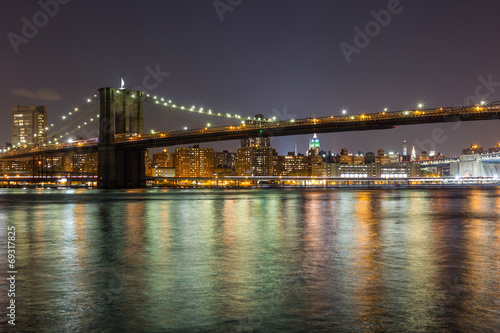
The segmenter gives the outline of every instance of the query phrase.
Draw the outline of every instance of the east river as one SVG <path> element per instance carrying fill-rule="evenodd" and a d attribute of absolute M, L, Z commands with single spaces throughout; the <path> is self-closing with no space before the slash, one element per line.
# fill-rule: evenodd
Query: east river
<path fill-rule="evenodd" d="M 221 190 L 201 189 L 156 189 L 121 191 L 82 190 L 0 189 L 0 275 L 1 331 L 36 332 L 400 332 L 500 332 L 500 187 L 471 187 L 467 188 L 395 189 L 256 189 Z M 15 227 L 15 327 L 8 324 L 7 307 L 10 303 L 8 277 L 7 228 Z"/>

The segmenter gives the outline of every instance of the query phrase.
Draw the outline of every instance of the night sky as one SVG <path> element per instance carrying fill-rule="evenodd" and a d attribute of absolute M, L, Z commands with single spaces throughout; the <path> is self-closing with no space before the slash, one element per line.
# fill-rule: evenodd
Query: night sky
<path fill-rule="evenodd" d="M 1 130 L 0 146 L 10 140 L 11 112 L 12 105 L 47 105 L 49 122 L 53 122 L 105 86 L 119 87 L 122 76 L 128 89 L 141 85 L 150 67 L 163 73 L 157 85 L 151 79 L 149 93 L 170 98 L 181 104 L 202 106 L 221 112 L 235 112 L 248 116 L 259 113 L 280 118 L 338 115 L 345 107 L 350 113 L 377 112 L 386 107 L 393 111 L 414 108 L 420 101 L 427 107 L 460 105 L 484 99 L 490 102 L 500 100 L 500 47 L 498 42 L 500 2 L 493 0 L 464 1 L 460 0 L 425 1 L 421 0 L 381 1 L 339 1 L 230 0 L 104 1 L 60 0 L 58 11 L 45 21 L 38 1 L 4 1 L 2 5 L 0 71 L 2 79 L 0 87 Z M 344 133 L 320 134 L 321 148 L 339 153 L 344 146 L 355 153 L 359 150 L 366 152 L 382 147 L 389 151 L 401 151 L 404 138 L 418 150 L 436 150 L 449 156 L 460 153 L 462 148 L 475 142 L 487 148 L 500 142 L 499 120 L 490 121 L 404 126 L 392 130 Z M 179 129 L 181 120 L 191 127 L 200 126 L 201 120 L 182 116 L 175 118 L 180 112 L 156 110 L 158 114 L 149 116 L 145 126 L 158 130 Z M 291 136 L 271 139 L 279 154 L 285 154 L 297 145 L 300 152 L 306 152 L 309 136 Z M 25 38 L 22 26 L 36 18 L 39 30 Z M 236 151 L 239 141 L 202 145 Z M 356 27 L 363 32 L 368 27 L 370 36 L 355 41 Z M 445 133 L 432 140 L 432 134 L 438 127 Z M 378 24 L 374 16 L 382 11 L 391 15 L 380 15 Z M 340 45 L 352 52 L 347 58 Z"/>

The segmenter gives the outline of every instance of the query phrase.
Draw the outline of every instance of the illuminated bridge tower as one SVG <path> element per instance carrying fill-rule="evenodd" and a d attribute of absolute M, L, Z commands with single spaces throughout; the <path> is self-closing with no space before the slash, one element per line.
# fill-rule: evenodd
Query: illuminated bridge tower
<path fill-rule="evenodd" d="M 144 149 L 119 149 L 115 143 L 115 134 L 126 134 L 143 133 L 143 92 L 106 87 L 99 89 L 100 99 L 99 139 L 98 150 L 98 188 L 108 189 L 131 188 L 136 188 L 145 187 L 145 153 Z"/>

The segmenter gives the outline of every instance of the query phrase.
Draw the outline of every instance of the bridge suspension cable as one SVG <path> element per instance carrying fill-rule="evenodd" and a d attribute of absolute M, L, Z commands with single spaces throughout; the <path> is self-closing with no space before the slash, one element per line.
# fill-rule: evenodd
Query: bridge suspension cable
<path fill-rule="evenodd" d="M 68 113 L 61 116 L 61 119 L 54 123 L 52 123 L 44 129 L 47 131 L 70 118 L 73 115 L 77 114 L 78 111 L 82 108 L 88 105 L 99 96 L 95 95 L 91 98 L 88 98 L 86 102 L 87 103 L 85 103 L 78 107 L 75 107 L 73 111 L 68 112 Z"/>
<path fill-rule="evenodd" d="M 45 141 L 49 140 L 48 143 L 52 143 L 51 141 L 52 139 L 56 141 L 73 133 L 79 130 L 83 127 L 94 121 L 95 119 L 99 118 L 99 114 L 90 118 L 84 119 L 90 115 L 97 110 L 99 110 L 99 106 L 97 106 L 92 109 L 74 121 L 68 124 L 56 132 L 52 133 L 51 136 L 46 138 Z M 60 133 L 66 131 L 73 126 L 77 126 L 74 129 L 63 134 Z"/>
<path fill-rule="evenodd" d="M 151 97 L 148 93 L 144 98 L 146 101 L 165 107 L 178 110 L 192 112 L 194 113 L 218 117 L 231 118 L 236 120 L 240 120 L 243 124 L 247 120 L 262 122 L 271 122 L 272 120 L 262 118 L 250 117 L 249 116 L 245 117 L 235 113 L 235 114 L 228 113 L 214 112 L 210 109 L 207 110 L 202 107 L 198 107 L 194 106 L 189 107 L 182 105 L 177 104 L 168 99 L 162 97 L 152 96 Z"/>

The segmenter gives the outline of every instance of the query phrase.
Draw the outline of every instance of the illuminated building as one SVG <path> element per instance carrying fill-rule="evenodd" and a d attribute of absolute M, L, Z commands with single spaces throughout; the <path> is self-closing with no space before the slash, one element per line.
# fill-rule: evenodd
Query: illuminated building
<path fill-rule="evenodd" d="M 320 143 L 316 133 L 314 133 L 313 138 L 310 140 L 309 145 L 308 156 L 319 156 L 320 154 Z"/>
<path fill-rule="evenodd" d="M 472 145 L 468 148 L 464 148 L 463 150 L 463 154 L 482 154 L 484 151 L 483 147 L 481 147 L 477 145 Z"/>
<path fill-rule="evenodd" d="M 391 152 L 389 152 L 388 155 L 390 157 L 391 163 L 399 163 L 400 161 L 400 157 L 399 153 Z"/>
<path fill-rule="evenodd" d="M 401 163 L 403 164 L 380 165 L 380 171 L 377 170 L 377 177 L 386 178 L 396 178 L 419 177 L 419 165 L 415 163 Z"/>
<path fill-rule="evenodd" d="M 14 146 L 27 145 L 35 145 L 42 141 L 43 141 L 47 119 L 46 106 L 35 106 L 37 105 L 21 106 L 13 106 L 12 111 L 12 143 Z"/>
<path fill-rule="evenodd" d="M 500 177 L 500 158 L 495 154 L 491 155 L 491 156 L 487 154 L 483 155 L 479 154 L 461 154 L 458 162 L 450 162 L 450 175 L 458 177 Z"/>
<path fill-rule="evenodd" d="M 250 138 L 242 139 L 241 142 L 241 147 L 244 148 L 251 147 L 256 148 L 269 147 L 271 146 L 270 141 L 270 137 L 253 137 L 255 138 Z"/>
<path fill-rule="evenodd" d="M 398 178 L 419 177 L 419 165 L 415 163 L 404 163 L 398 164 L 382 165 L 379 163 L 373 163 L 361 165 L 351 165 L 335 163 L 329 163 L 327 166 L 327 175 L 332 177 L 353 178 L 367 178 L 371 177 L 384 178 Z"/>
<path fill-rule="evenodd" d="M 327 169 L 326 165 L 323 161 L 321 156 L 312 156 L 310 157 L 311 169 L 311 176 L 321 177 L 327 175 Z"/>
<path fill-rule="evenodd" d="M 84 154 L 73 154 L 72 159 L 72 166 L 73 172 L 80 173 L 88 173 L 97 174 L 98 162 L 98 153 Z"/>
<path fill-rule="evenodd" d="M 167 149 L 165 149 L 161 152 L 153 154 L 153 158 L 152 160 L 151 167 L 148 169 L 146 174 L 151 176 L 158 177 L 175 177 L 175 167 L 176 153 L 169 153 Z"/>
<path fill-rule="evenodd" d="M 417 161 L 429 160 L 429 156 L 427 152 L 428 151 L 422 151 L 417 158 Z"/>
<path fill-rule="evenodd" d="M 300 155 L 295 155 L 294 152 L 290 152 L 285 156 L 279 156 L 279 175 L 284 176 L 308 176 L 311 174 L 310 169 L 310 157 L 299 154 Z"/>
<path fill-rule="evenodd" d="M 196 145 L 188 148 L 176 148 L 175 165 L 175 177 L 213 177 L 213 155 L 214 151 L 213 148 L 200 148 Z"/>
<path fill-rule="evenodd" d="M 376 173 L 376 164 L 372 163 L 368 165 L 360 165 L 333 163 L 327 163 L 327 176 L 333 177 L 352 178 L 362 178 L 373 177 Z"/>
<path fill-rule="evenodd" d="M 175 168 L 175 153 L 169 153 L 166 148 L 165 150 L 164 148 L 163 152 L 153 154 L 153 160 L 152 164 L 153 168 L 159 168 L 157 167 L 166 168 Z"/>
<path fill-rule="evenodd" d="M 378 150 L 378 154 L 379 155 L 375 156 L 375 162 L 379 163 L 382 165 L 386 165 L 391 164 L 391 157 L 385 155 L 384 149 L 380 148 Z"/>
<path fill-rule="evenodd" d="M 237 158 L 237 165 L 236 169 L 239 176 L 274 176 L 278 174 L 278 156 L 274 148 L 270 146 L 270 137 L 259 137 L 255 138 L 241 139 L 242 147 L 238 149 Z"/>
<path fill-rule="evenodd" d="M 175 167 L 156 167 L 152 169 L 152 176 L 157 177 L 175 177 L 176 173 L 175 172 Z"/>
<path fill-rule="evenodd" d="M 488 153 L 492 154 L 493 153 L 500 153 L 500 143 L 498 143 L 498 145 L 494 147 L 490 147 L 488 150 Z"/>
<path fill-rule="evenodd" d="M 354 156 L 353 157 L 353 164 L 358 165 L 365 164 L 365 156 L 361 155 L 356 155 Z"/>
<path fill-rule="evenodd" d="M 412 151 L 410 159 L 411 161 L 415 161 L 416 159 L 416 153 L 415 148 L 416 147 L 412 146 Z"/>
<path fill-rule="evenodd" d="M 339 163 L 344 164 L 354 164 L 354 160 L 353 156 L 348 154 L 348 149 L 346 148 L 342 148 L 341 150 L 341 154 L 339 158 Z"/>

